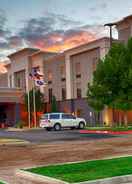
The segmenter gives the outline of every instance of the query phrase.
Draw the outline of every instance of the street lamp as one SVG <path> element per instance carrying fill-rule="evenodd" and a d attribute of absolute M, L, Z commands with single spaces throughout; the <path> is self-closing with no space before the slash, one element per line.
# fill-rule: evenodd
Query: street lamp
<path fill-rule="evenodd" d="M 109 27 L 110 33 L 110 48 L 112 45 L 112 39 L 113 41 L 112 34 L 112 30 L 113 26 L 117 25 L 114 23 L 110 23 L 103 25 Z"/>

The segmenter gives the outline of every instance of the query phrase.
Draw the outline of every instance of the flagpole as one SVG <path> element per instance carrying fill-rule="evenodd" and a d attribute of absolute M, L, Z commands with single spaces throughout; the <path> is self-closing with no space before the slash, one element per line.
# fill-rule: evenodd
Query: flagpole
<path fill-rule="evenodd" d="M 29 76 L 27 72 L 27 80 L 26 78 L 27 84 L 27 94 L 28 108 L 28 127 L 31 128 L 31 121 L 30 110 L 31 112 L 30 105 L 30 96 L 29 92 L 30 94 L 29 89 L 29 82 L 28 78 Z"/>
<path fill-rule="evenodd" d="M 29 89 L 27 94 L 28 98 L 28 124 L 29 128 L 31 128 L 31 124 L 30 119 L 31 121 L 30 112 L 30 98 Z"/>
<path fill-rule="evenodd" d="M 36 129 L 37 125 L 36 114 L 36 102 L 35 91 L 36 93 L 35 86 L 35 81 L 33 81 L 33 100 L 34 114 L 34 124 Z"/>

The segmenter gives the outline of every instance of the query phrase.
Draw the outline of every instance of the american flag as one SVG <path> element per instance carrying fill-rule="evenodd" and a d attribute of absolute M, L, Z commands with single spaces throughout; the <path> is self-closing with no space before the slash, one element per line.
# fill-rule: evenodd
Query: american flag
<path fill-rule="evenodd" d="M 30 74 L 29 73 L 29 77 L 33 80 L 34 80 L 36 86 L 42 86 L 42 85 L 46 86 L 48 84 L 44 81 L 43 77 L 44 75 L 40 73 L 39 69 L 33 68 Z"/>
<path fill-rule="evenodd" d="M 38 86 L 46 86 L 48 84 L 43 80 L 35 80 L 35 85 Z"/>
<path fill-rule="evenodd" d="M 37 79 L 41 79 L 43 76 L 44 75 L 40 73 L 39 69 L 33 68 L 30 74 L 29 75 L 33 80 Z"/>

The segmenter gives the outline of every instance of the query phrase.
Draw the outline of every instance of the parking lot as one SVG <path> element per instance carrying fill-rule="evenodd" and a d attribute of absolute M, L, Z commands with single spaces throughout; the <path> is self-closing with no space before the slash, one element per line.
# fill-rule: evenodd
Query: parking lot
<path fill-rule="evenodd" d="M 110 135 L 106 135 L 88 134 L 80 134 L 80 131 L 78 130 L 69 130 L 53 131 L 47 131 L 44 129 L 39 129 L 37 130 L 29 130 L 18 132 L 19 131 L 14 131 L 0 130 L 0 138 L 8 138 L 21 139 L 27 141 L 29 141 L 31 143 L 45 143 L 56 142 L 69 141 L 88 140 L 100 139 L 105 138 L 109 138 L 114 137 Z"/>

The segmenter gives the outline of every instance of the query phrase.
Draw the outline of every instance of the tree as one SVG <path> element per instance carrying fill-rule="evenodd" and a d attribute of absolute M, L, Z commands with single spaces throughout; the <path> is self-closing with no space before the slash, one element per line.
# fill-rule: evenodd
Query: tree
<path fill-rule="evenodd" d="M 114 43 L 108 53 L 104 59 L 99 61 L 99 63 L 95 72 L 94 71 L 93 83 L 88 85 L 88 93 L 87 91 L 88 102 L 95 110 L 99 111 L 103 109 L 106 106 L 116 109 L 123 110 L 125 115 L 124 118 L 125 125 L 127 125 L 127 116 L 126 112 L 132 109 L 132 58 L 132 39 L 130 39 L 127 45 L 125 45 L 121 43 Z"/>
<path fill-rule="evenodd" d="M 37 89 L 36 91 L 35 89 L 35 96 L 36 108 L 36 112 L 40 112 L 43 111 L 44 105 L 44 94 L 40 92 L 41 91 Z M 33 116 L 32 115 L 34 111 L 33 102 L 34 104 L 33 97 L 33 90 L 34 89 L 30 90 L 29 94 L 30 108 L 30 116 L 32 120 L 33 118 Z M 25 105 L 28 112 L 28 95 L 26 92 L 25 97 Z"/>
<path fill-rule="evenodd" d="M 57 104 L 56 97 L 54 96 L 52 97 L 51 108 L 52 113 L 53 112 L 57 112 Z"/>

